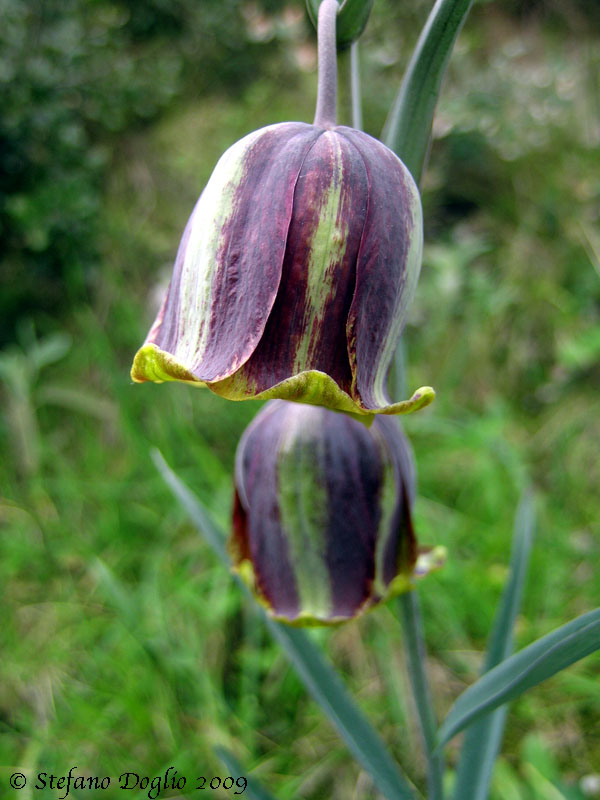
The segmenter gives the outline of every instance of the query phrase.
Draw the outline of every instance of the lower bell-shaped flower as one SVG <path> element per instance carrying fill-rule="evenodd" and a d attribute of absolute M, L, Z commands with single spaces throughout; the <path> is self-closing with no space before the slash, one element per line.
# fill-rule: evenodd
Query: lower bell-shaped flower
<path fill-rule="evenodd" d="M 346 415 L 320 408 L 274 400 L 265 406 L 245 432 L 237 450 L 233 530 L 229 544 L 234 566 L 273 618 L 298 625 L 336 624 L 356 617 L 390 596 L 412 589 L 414 578 L 433 568 L 440 555 L 439 550 L 419 555 L 410 515 L 415 489 L 415 474 L 410 446 L 392 419 L 377 416 L 370 429 Z"/>

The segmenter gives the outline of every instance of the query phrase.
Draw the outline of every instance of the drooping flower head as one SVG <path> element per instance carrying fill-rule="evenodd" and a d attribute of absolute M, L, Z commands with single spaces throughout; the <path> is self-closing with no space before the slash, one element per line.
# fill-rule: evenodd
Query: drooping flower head
<path fill-rule="evenodd" d="M 410 515 L 415 489 L 415 476 L 411 448 L 393 420 L 378 416 L 369 429 L 348 416 L 317 407 L 274 400 L 266 405 L 246 430 L 237 450 L 233 530 L 229 545 L 234 564 L 273 617 L 296 624 L 332 624 L 354 618 L 388 597 L 411 588 L 414 577 L 431 566 L 431 555 L 419 559 Z"/>
<path fill-rule="evenodd" d="M 401 413 L 425 406 L 434 398 L 429 386 L 417 391 L 410 400 L 392 404 L 386 394 L 385 380 L 416 286 L 422 254 L 422 216 L 419 192 L 408 170 L 391 150 L 368 134 L 337 124 L 318 107 L 314 125 L 294 121 L 265 127 L 242 138 L 221 157 L 188 222 L 179 247 L 171 283 L 161 309 L 131 368 L 135 382 L 178 380 L 209 387 L 213 392 L 233 400 L 274 397 L 320 405 L 357 415 Z"/>

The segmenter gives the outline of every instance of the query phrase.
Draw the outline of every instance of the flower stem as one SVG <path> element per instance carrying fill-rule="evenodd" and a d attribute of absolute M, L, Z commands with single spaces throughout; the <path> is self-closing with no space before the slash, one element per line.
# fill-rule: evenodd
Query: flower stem
<path fill-rule="evenodd" d="M 401 595 L 399 599 L 407 653 L 409 675 L 412 688 L 427 761 L 428 795 L 429 800 L 443 800 L 443 761 L 440 753 L 434 753 L 435 743 L 436 721 L 431 702 L 430 692 L 425 672 L 425 651 L 419 603 L 417 592 L 413 590 Z"/>
<path fill-rule="evenodd" d="M 318 81 L 317 102 L 314 123 L 316 127 L 330 128 L 336 126 L 337 66 L 336 37 L 336 17 L 338 10 L 337 0 L 323 0 L 319 8 L 318 21 Z"/>
<path fill-rule="evenodd" d="M 351 89 L 352 111 L 352 127 L 358 130 L 362 130 L 363 125 L 362 110 L 362 102 L 360 80 L 359 57 L 359 45 L 357 40 L 352 43 L 350 50 L 350 77 Z"/>

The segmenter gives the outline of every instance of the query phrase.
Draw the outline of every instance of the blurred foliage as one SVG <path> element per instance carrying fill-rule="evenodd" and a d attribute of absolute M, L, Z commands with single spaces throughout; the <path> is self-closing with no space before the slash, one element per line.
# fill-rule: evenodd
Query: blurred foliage
<path fill-rule="evenodd" d="M 84 297 L 93 270 L 100 268 L 99 231 L 103 185 L 121 134 L 149 123 L 183 96 L 240 91 L 251 80 L 256 80 L 271 48 L 251 35 L 242 5 L 235 0 L 93 0 L 3 0 L 0 6 L 0 85 L 4 102 L 0 122 L 0 280 L 5 287 L 0 298 L 0 343 L 12 339 L 15 320 L 22 314 L 66 308 Z"/>
<path fill-rule="evenodd" d="M 90 774 L 116 776 L 129 767 L 153 776 L 174 763 L 181 774 L 225 774 L 211 747 L 222 741 L 282 800 L 372 798 L 372 787 L 330 729 L 254 616 L 175 503 L 147 456 L 154 445 L 228 527 L 234 447 L 258 405 L 223 401 L 209 392 L 184 386 L 130 385 L 130 361 L 152 321 L 186 218 L 221 152 L 252 128 L 287 119 L 312 120 L 315 93 L 314 38 L 301 3 L 132 2 L 30 3 L 2 0 L 0 72 L 5 106 L 0 125 L 2 337 L 11 341 L 0 356 L 0 579 L 3 624 L 0 629 L 0 763 L 63 773 L 74 763 Z M 477 2 L 458 43 L 443 90 L 423 192 L 427 230 L 424 266 L 406 336 L 410 386 L 431 383 L 439 393 L 434 405 L 403 423 L 416 452 L 420 487 L 415 524 L 422 543 L 448 546 L 448 565 L 421 585 L 436 705 L 441 713 L 475 676 L 507 568 L 515 505 L 526 477 L 540 494 L 540 523 L 516 639 L 519 648 L 599 603 L 600 292 L 600 35 L 595 2 Z M 595 655 L 518 700 L 512 707 L 492 800 L 555 800 L 597 796 L 600 755 L 600 660 Z M 399 623 L 392 605 L 338 630 L 316 634 L 392 751 L 420 787 L 424 770 L 407 694 Z M 377 0 L 361 44 L 366 130 L 377 135 L 431 0 Z M 341 58 L 341 120 L 348 121 L 347 60 Z M 238 33 L 216 32 L 222 9 Z"/>

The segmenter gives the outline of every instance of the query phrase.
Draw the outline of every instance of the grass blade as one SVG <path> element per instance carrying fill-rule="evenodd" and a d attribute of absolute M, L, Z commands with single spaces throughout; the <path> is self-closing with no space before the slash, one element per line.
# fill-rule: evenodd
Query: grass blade
<path fill-rule="evenodd" d="M 345 741 L 352 753 L 370 775 L 375 785 L 388 800 L 414 800 L 415 794 L 407 779 L 402 775 L 379 736 L 354 702 L 335 671 L 305 631 L 280 624 L 272 620 L 260 609 L 269 630 L 285 651 L 299 677 Z M 206 538 L 222 561 L 229 567 L 230 563 L 222 535 L 199 500 L 168 466 L 160 453 L 156 449 L 151 455 L 159 471 L 175 496 L 186 509 L 197 528 Z M 240 585 L 245 589 L 245 585 L 239 580 Z"/>
<path fill-rule="evenodd" d="M 321 707 L 340 734 L 355 757 L 370 774 L 374 783 L 386 798 L 397 800 L 414 799 L 415 795 L 409 783 L 400 773 L 380 738 L 351 698 L 338 676 L 309 637 L 302 630 L 283 625 L 267 618 L 267 624 L 272 634 L 285 650 L 297 673 L 312 696 Z"/>
<path fill-rule="evenodd" d="M 247 781 L 247 786 L 244 795 L 252 800 L 277 800 L 274 796 L 266 790 L 256 778 L 248 776 L 240 763 L 232 752 L 229 749 L 219 746 L 214 748 L 216 754 L 225 765 L 234 778 L 244 776 Z"/>
<path fill-rule="evenodd" d="M 581 616 L 541 638 L 516 654 L 505 660 L 484 675 L 461 695 L 449 712 L 438 733 L 438 746 L 442 745 L 474 721 L 600 648 L 600 607 Z"/>
<path fill-rule="evenodd" d="M 471 6 L 473 0 L 437 0 L 418 41 L 382 132 L 382 139 L 403 161 L 419 184 L 427 155 L 434 112 L 437 102 L 443 77 L 456 39 Z"/>
<path fill-rule="evenodd" d="M 220 532 L 215 524 L 210 518 L 205 508 L 196 496 L 178 477 L 170 468 L 158 450 L 153 450 L 150 455 L 165 482 L 185 509 L 196 526 L 202 533 L 221 561 L 229 568 L 230 562 L 227 552 L 224 535 Z"/>
<path fill-rule="evenodd" d="M 426 657 L 418 596 L 415 589 L 400 596 L 399 605 L 402 619 L 409 675 L 422 736 L 427 764 L 428 786 L 428 800 L 444 800 L 443 779 L 444 767 L 442 753 L 435 748 L 435 733 L 437 724 L 432 704 L 426 673 Z"/>
<path fill-rule="evenodd" d="M 514 624 L 521 605 L 524 584 L 527 573 L 535 526 L 535 509 L 533 496 L 527 489 L 523 494 L 518 506 L 515 521 L 509 579 L 505 588 L 489 642 L 483 669 L 484 674 L 510 656 L 513 650 Z M 501 745 L 508 706 L 504 705 L 493 712 L 483 717 L 469 727 L 462 747 L 454 796 L 458 800 L 468 797 L 474 800 L 486 800 L 494 764 Z"/>
<path fill-rule="evenodd" d="M 526 578 L 535 527 L 535 505 L 532 493 L 527 489 L 522 496 L 516 512 L 512 551 L 508 583 L 505 588 L 496 620 L 490 638 L 483 671 L 488 671 L 512 654 L 514 635 L 514 623 L 521 606 L 524 583 Z"/>

